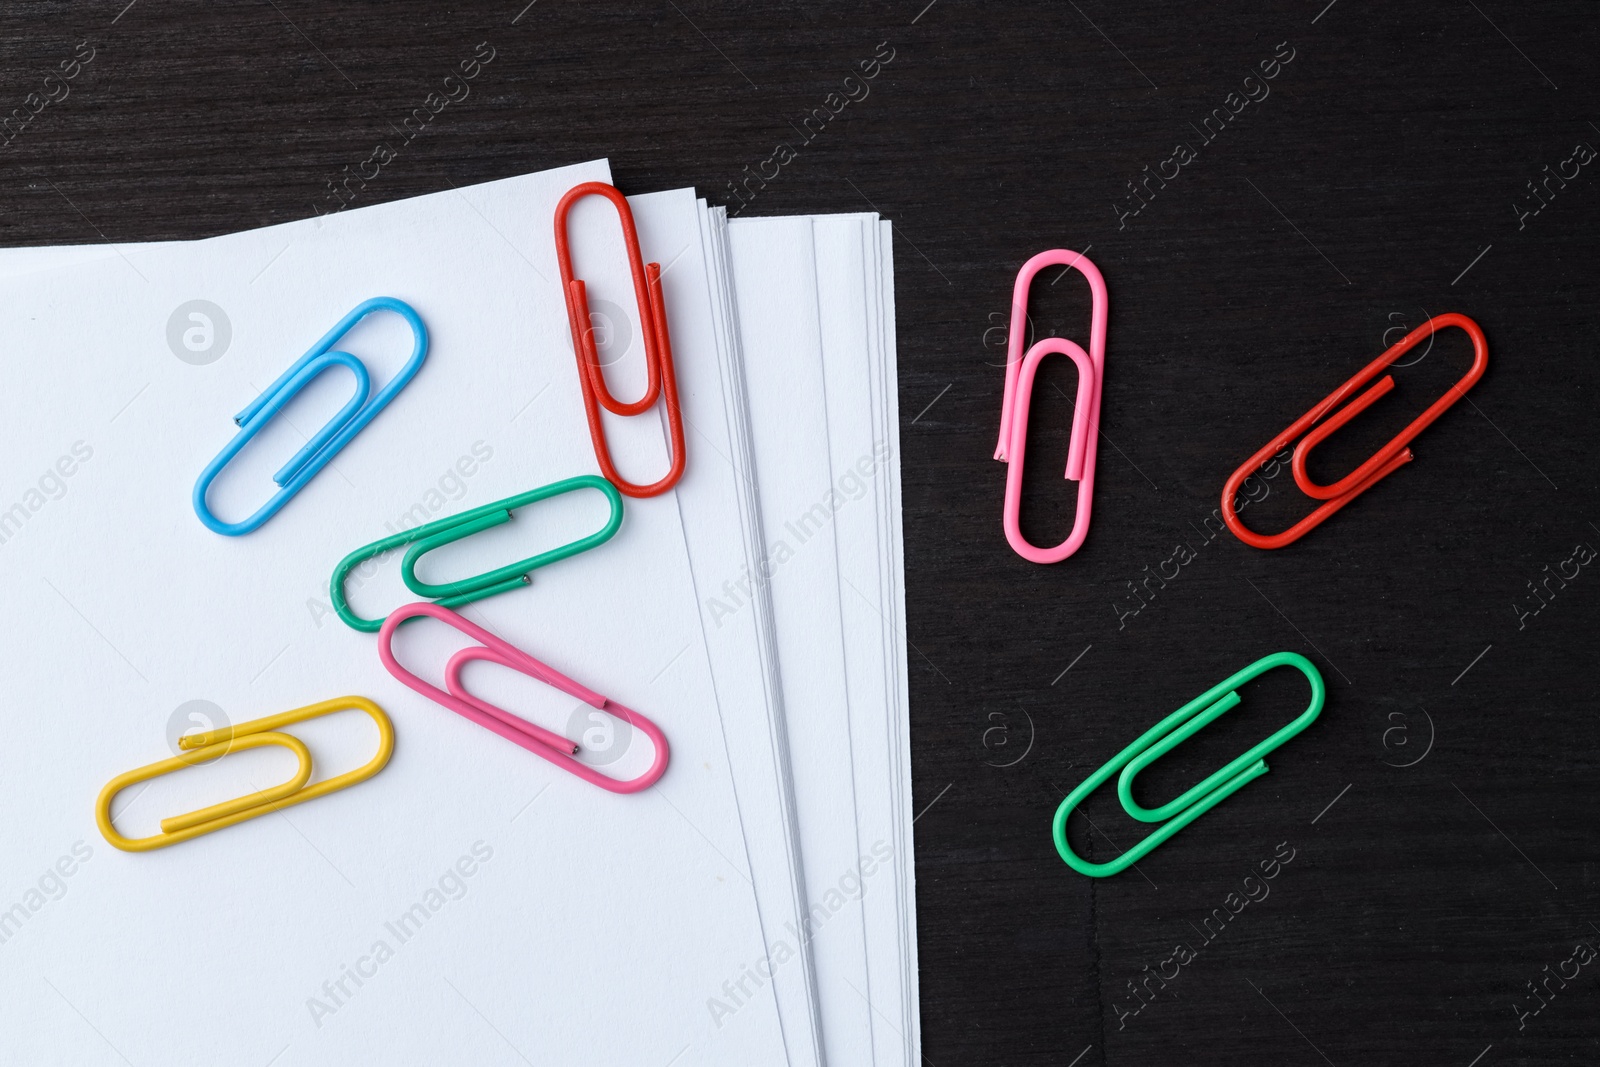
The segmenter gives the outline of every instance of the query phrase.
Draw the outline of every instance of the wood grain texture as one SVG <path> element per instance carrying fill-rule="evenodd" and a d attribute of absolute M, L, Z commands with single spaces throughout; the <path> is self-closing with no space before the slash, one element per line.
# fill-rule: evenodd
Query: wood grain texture
<path fill-rule="evenodd" d="M 95 58 L 0 151 L 5 244 L 195 238 L 304 217 L 333 205 L 328 184 L 387 144 L 395 155 L 353 200 L 364 205 L 606 155 L 627 192 L 686 185 L 748 214 L 881 210 L 895 225 L 915 790 L 917 865 L 924 1045 L 928 1064 L 1590 1064 L 1600 1061 L 1600 962 L 1537 1002 L 1529 992 L 1585 941 L 1600 948 L 1600 693 L 1595 678 L 1600 572 L 1551 582 L 1536 616 L 1531 591 L 1584 544 L 1600 547 L 1595 418 L 1600 161 L 1551 189 L 1538 215 L 1526 186 L 1600 138 L 1595 6 L 1584 3 L 1052 3 L 539 3 L 19 2 L 0 7 L 0 114 L 26 102 L 84 39 Z M 1160 717 L 1248 662 L 1282 648 L 1312 657 L 1331 690 L 1322 719 L 1268 760 L 1273 770 L 1120 877 L 1092 882 L 1065 869 L 1050 844 L 1049 816 L 1066 790 Z M 1269 554 L 1208 533 L 1224 478 L 1255 449 L 1428 314 L 1472 315 L 1490 336 L 1489 374 L 1416 445 L 1417 460 L 1296 546 Z M 1004 469 L 993 461 L 1011 280 L 1028 255 L 1057 245 L 1088 251 L 1107 278 L 1112 304 L 1094 521 L 1087 545 L 1070 562 L 1037 568 L 1010 553 L 999 526 Z M 1295 687 L 1266 678 L 1239 709 L 1141 779 L 1143 796 L 1169 796 L 1301 708 Z M 1024 527 L 1039 541 L 1067 528 L 1071 504 L 1058 474 L 1074 382 L 1070 367 L 1048 367 L 1038 386 Z M 1398 373 L 1398 393 L 1317 457 L 1321 475 L 1346 471 L 1466 367 L 1459 336 Z M 1035 334 L 1086 335 L 1084 285 L 1044 275 L 1033 307 Z M 1072 827 L 1080 848 L 1102 860 L 1143 832 L 1103 794 Z M 461 99 L 408 139 L 403 123 L 483 41 L 495 54 Z M 820 133 L 803 123 L 883 41 L 894 58 Z M 1293 850 L 1264 898 L 1221 920 L 1248 875 L 1278 850 Z M 1306 504 L 1283 474 L 1249 516 L 1279 529 Z M 1157 171 L 1182 143 L 1193 157 L 1131 217 L 1128 183 Z M 1290 48 L 1264 99 L 1237 106 L 1252 70 Z M 1176 977 L 1132 991 L 1182 943 L 1195 952 Z M 795 153 L 773 178 L 758 175 L 780 143 Z"/>

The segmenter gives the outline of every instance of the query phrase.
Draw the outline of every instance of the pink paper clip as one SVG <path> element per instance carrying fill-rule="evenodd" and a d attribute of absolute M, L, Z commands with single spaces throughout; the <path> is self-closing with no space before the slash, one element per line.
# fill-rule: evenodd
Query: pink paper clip
<path fill-rule="evenodd" d="M 646 789 L 661 777 L 669 760 L 668 743 L 659 728 L 646 717 L 585 687 L 519 649 L 485 631 L 453 611 L 436 603 L 414 603 L 398 608 L 387 617 L 379 632 L 379 655 L 386 669 L 398 680 L 424 696 L 595 785 L 612 792 L 626 794 Z M 627 780 L 614 779 L 573 758 L 580 746 L 565 737 L 526 721 L 469 693 L 460 677 L 465 665 L 476 660 L 496 663 L 538 679 L 637 728 L 649 738 L 656 752 L 651 766 L 640 776 Z M 393 634 L 404 621 L 426 614 L 479 641 L 480 645 L 458 650 L 444 668 L 448 693 L 414 675 L 399 664 L 392 650 Z"/>
<path fill-rule="evenodd" d="M 1039 564 L 1057 563 L 1075 553 L 1087 537 L 1092 503 L 1108 311 L 1107 289 L 1099 271 L 1085 256 L 1062 248 L 1037 254 L 1024 264 L 1015 281 L 1008 338 L 1007 370 L 999 437 L 995 458 L 1008 463 L 1003 523 L 1008 543 L 1023 558 Z M 1079 369 L 1079 381 L 1065 478 L 1079 483 L 1074 526 L 1066 540 L 1054 548 L 1038 548 L 1024 539 L 1019 526 L 1023 468 L 1031 393 L 1038 364 L 1049 354 L 1069 355 Z M 1093 300 L 1089 352 L 1072 341 L 1058 337 L 1042 338 L 1023 356 L 1029 288 L 1037 272 L 1054 264 L 1076 269 L 1088 280 Z"/>

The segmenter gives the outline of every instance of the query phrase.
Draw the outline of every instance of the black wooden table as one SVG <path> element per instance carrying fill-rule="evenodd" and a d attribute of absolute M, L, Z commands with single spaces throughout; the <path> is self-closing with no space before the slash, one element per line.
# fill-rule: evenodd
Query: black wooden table
<path fill-rule="evenodd" d="M 1283 2 L 1240 5 L 1068 3 L 738 4 L 311 3 L 13 2 L 0 9 L 6 244 L 201 237 L 607 155 L 627 192 L 688 185 L 746 214 L 878 209 L 895 222 L 923 1032 L 928 1064 L 1531 1064 L 1600 1062 L 1599 688 L 1594 677 L 1600 605 L 1595 238 L 1600 234 L 1600 41 L 1593 4 Z M 1097 882 L 1070 872 L 1054 853 L 1049 818 L 1066 792 L 1161 717 L 1262 654 L 1303 652 L 1329 682 L 1322 718 L 1268 759 L 1271 770 L 1122 875 Z M 1086 251 L 1106 276 L 1112 303 L 1093 529 L 1075 558 L 1042 568 L 1011 554 L 1000 527 L 1004 467 L 994 462 L 1011 280 L 1026 257 L 1053 246 Z M 1289 549 L 1261 552 L 1215 530 L 1222 483 L 1250 454 L 1411 328 L 1444 311 L 1471 315 L 1488 334 L 1489 371 L 1416 445 L 1416 460 Z M 1401 361 L 1395 394 L 1317 451 L 1311 473 L 1326 482 L 1352 468 L 1465 372 L 1469 347 L 1455 330 Z M 1304 683 L 1270 675 L 1245 690 L 1245 703 L 1140 778 L 1144 799 L 1171 797 L 1300 711 Z M 1072 521 L 1071 488 L 1060 480 L 1076 372 L 1052 359 L 1037 384 L 1023 525 L 1036 542 L 1059 540 Z M 1087 287 L 1051 269 L 1036 288 L 1031 333 L 1087 338 Z M 1144 834 L 1106 788 L 1070 824 L 1075 847 L 1103 862 Z M 1254 488 L 1251 525 L 1280 530 L 1310 506 L 1283 469 Z"/>

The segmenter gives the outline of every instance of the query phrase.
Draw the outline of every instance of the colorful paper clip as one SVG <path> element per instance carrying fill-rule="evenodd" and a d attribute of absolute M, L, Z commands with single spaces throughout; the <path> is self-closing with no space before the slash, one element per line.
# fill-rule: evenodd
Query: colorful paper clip
<path fill-rule="evenodd" d="M 383 622 L 379 638 L 379 655 L 385 667 L 396 679 L 422 695 L 581 778 L 611 792 L 627 795 L 653 786 L 665 770 L 669 759 L 667 740 L 657 726 L 646 717 L 587 688 L 517 648 L 491 634 L 446 607 L 433 603 L 414 603 L 397 609 Z M 573 758 L 580 746 L 566 738 L 522 719 L 467 692 L 460 673 L 469 662 L 478 660 L 496 663 L 546 683 L 637 728 L 649 738 L 654 748 L 654 760 L 648 769 L 636 778 L 618 781 Z M 407 619 L 423 615 L 432 616 L 481 643 L 457 651 L 446 663 L 445 674 L 448 693 L 414 675 L 398 663 L 391 646 L 395 632 Z"/>
<path fill-rule="evenodd" d="M 407 385 L 423 364 L 429 346 L 426 329 L 418 314 L 407 304 L 391 297 L 368 299 L 350 312 L 234 419 L 240 431 L 200 474 L 192 493 L 193 506 L 203 525 L 215 532 L 233 537 L 248 533 L 262 525 L 294 496 Z M 280 489 L 252 515 L 237 523 L 223 522 L 212 513 L 205 498 L 214 479 L 262 428 L 312 380 L 336 365 L 348 368 L 356 379 L 355 395 L 273 477 Z M 364 364 L 352 354 L 331 349 L 347 332 L 368 315 L 381 309 L 397 313 L 409 324 L 415 341 L 409 361 L 376 395 L 370 395 L 370 376 Z"/>
<path fill-rule="evenodd" d="M 597 460 L 605 477 L 626 495 L 638 498 L 654 496 L 671 489 L 681 477 L 685 462 L 685 442 L 658 263 L 644 263 L 631 210 L 624 195 L 612 185 L 588 181 L 569 190 L 558 204 L 554 218 L 556 249 L 588 424 Z M 575 278 L 567 232 L 568 213 L 575 202 L 589 195 L 603 196 L 615 206 L 621 223 L 640 318 L 647 377 L 645 392 L 636 402 L 621 403 L 608 391 L 595 341 L 585 283 Z M 634 416 L 651 408 L 664 397 L 668 424 L 670 469 L 660 481 L 643 486 L 629 482 L 617 472 L 606 441 L 600 407 L 618 416 Z"/>
<path fill-rule="evenodd" d="M 1222 495 L 1222 515 L 1227 526 L 1242 542 L 1260 549 L 1277 549 L 1295 542 L 1382 479 L 1414 458 L 1408 444 L 1463 396 L 1480 379 L 1487 367 L 1487 340 L 1477 323 L 1462 314 L 1448 313 L 1434 317 L 1411 332 L 1286 429 L 1236 470 L 1225 484 Z M 1474 349 L 1473 363 L 1467 373 L 1400 433 L 1349 474 L 1329 485 L 1315 484 L 1305 468 L 1310 450 L 1394 388 L 1393 376 L 1387 375 L 1321 424 L 1311 428 L 1384 369 L 1441 328 L 1455 326 L 1467 332 Z M 1292 454 L 1293 480 L 1306 495 L 1326 502 L 1283 532 L 1272 535 L 1259 534 L 1247 528 L 1236 513 L 1235 500 L 1246 479 L 1272 457 L 1303 434 Z"/>
<path fill-rule="evenodd" d="M 104 787 L 97 800 L 95 815 L 100 832 L 109 843 L 122 851 L 141 852 L 162 848 L 272 812 L 327 795 L 373 777 L 388 763 L 395 743 L 392 722 L 379 706 L 364 697 L 346 696 L 232 726 L 180 738 L 181 754 L 117 776 Z M 299 765 L 294 776 L 280 785 L 161 821 L 159 834 L 132 840 L 118 833 L 112 821 L 111 808 L 114 798 L 127 787 L 230 753 L 271 745 L 287 748 L 295 754 Z M 366 765 L 307 787 L 312 771 L 311 753 L 298 737 L 277 731 L 279 727 L 344 710 L 362 710 L 374 719 L 379 731 L 379 749 Z"/>
<path fill-rule="evenodd" d="M 1007 366 L 999 438 L 994 458 L 1008 463 L 1003 523 L 1008 543 L 1023 558 L 1038 564 L 1058 563 L 1076 553 L 1088 534 L 1092 504 L 1108 312 L 1108 295 L 1101 273 L 1084 255 L 1058 248 L 1035 255 L 1020 269 L 1014 285 L 1008 341 Z M 1068 355 L 1078 367 L 1079 378 L 1065 478 L 1079 483 L 1074 526 L 1065 541 L 1050 549 L 1036 547 L 1023 538 L 1019 520 L 1029 409 L 1034 380 L 1038 364 L 1049 354 Z M 1077 269 L 1087 280 L 1093 296 L 1089 352 L 1072 341 L 1057 337 L 1043 338 L 1022 354 L 1026 331 L 1029 288 L 1037 272 L 1055 264 Z"/>
<path fill-rule="evenodd" d="M 1075 870 L 1090 877 L 1107 877 L 1124 871 L 1208 810 L 1268 770 L 1264 757 L 1309 726 L 1321 712 L 1325 698 L 1324 681 L 1315 666 L 1300 654 L 1279 651 L 1244 668 L 1174 712 L 1138 738 L 1076 788 L 1059 805 L 1053 820 L 1053 838 L 1060 857 Z M 1311 686 L 1311 699 L 1304 713 L 1173 800 L 1156 808 L 1144 808 L 1132 798 L 1132 782 L 1138 773 L 1240 702 L 1235 687 L 1279 666 L 1291 666 L 1304 674 Z M 1067 820 L 1074 809 L 1097 788 L 1119 771 L 1117 791 L 1123 808 L 1130 816 L 1143 822 L 1166 822 L 1163 826 L 1112 861 L 1097 864 L 1084 861 L 1072 851 L 1066 835 Z"/>
<path fill-rule="evenodd" d="M 623 518 L 622 498 L 614 486 L 601 477 L 586 475 L 570 478 L 395 534 L 350 553 L 337 565 L 331 580 L 331 599 L 338 616 L 350 627 L 368 633 L 378 632 L 384 620 L 361 618 L 350 606 L 344 587 L 351 572 L 365 561 L 409 544 L 401 566 L 402 580 L 413 593 L 433 600 L 445 607 L 457 607 L 529 584 L 533 570 L 582 552 L 609 540 L 619 529 Z M 429 551 L 510 521 L 513 511 L 541 500 L 585 488 L 600 491 L 610 503 L 610 516 L 601 530 L 569 543 L 471 578 L 435 585 L 422 582 L 415 573 L 418 560 Z"/>

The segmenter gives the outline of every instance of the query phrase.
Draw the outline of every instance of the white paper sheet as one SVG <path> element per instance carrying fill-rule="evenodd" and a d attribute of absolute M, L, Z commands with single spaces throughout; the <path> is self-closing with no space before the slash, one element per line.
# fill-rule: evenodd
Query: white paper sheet
<path fill-rule="evenodd" d="M 759 492 L 806 887 L 807 935 L 815 963 L 829 1064 L 914 1064 L 920 1061 L 902 597 L 903 550 L 899 527 L 898 409 L 894 391 L 892 272 L 888 228 L 871 215 L 737 220 L 730 225 L 735 290 L 749 391 L 753 473 Z"/>
<path fill-rule="evenodd" d="M 848 691 L 838 597 L 840 582 L 831 508 L 839 490 L 831 474 L 817 276 L 810 218 L 731 220 L 729 230 L 750 405 L 755 471 L 760 494 L 798 816 L 808 912 L 798 938 L 809 943 L 816 971 L 827 1061 L 834 1066 L 872 1062 L 872 1023 L 863 916 L 859 905 L 863 867 L 872 862 L 870 843 L 858 840 Z"/>
<path fill-rule="evenodd" d="M 669 499 L 633 502 L 614 541 L 536 573 L 533 586 L 466 609 L 505 638 L 661 724 L 674 762 L 655 790 L 624 798 L 595 789 L 401 687 L 380 668 L 371 636 L 348 630 L 316 603 L 336 559 L 409 513 L 433 518 L 594 468 L 545 221 L 562 190 L 605 169 L 590 165 L 425 199 L 12 278 L 2 312 L 8 332 L 0 471 L 26 515 L 0 548 L 16 616 L 28 619 L 3 652 L 16 709 L 1 728 L 0 769 L 16 801 L 0 840 L 24 912 L 3 944 L 9 1046 L 22 1060 L 75 1062 L 448 1062 L 506 1056 L 507 1045 L 544 1062 L 781 1062 L 785 1054 L 774 1000 L 757 997 L 719 1027 L 706 1015 L 705 994 L 762 953 L 761 931 L 680 520 Z M 167 722 L 191 699 L 211 700 L 236 722 L 348 692 L 373 696 L 395 719 L 399 744 L 387 770 L 350 790 L 157 853 L 124 855 L 93 831 L 89 802 L 110 775 L 167 756 Z M 433 334 L 429 361 L 412 385 L 282 512 L 254 535 L 228 540 L 203 529 L 187 505 L 193 477 L 233 432 L 228 419 L 354 303 L 382 292 L 413 302 Z M 337 372 L 316 384 L 226 475 L 213 499 L 222 513 L 259 499 L 269 473 L 349 390 Z M 265 785 L 285 762 L 247 752 L 126 797 L 125 830 L 238 789 L 239 774 Z M 199 297 L 227 310 L 231 351 L 206 366 L 183 362 L 167 348 L 168 311 Z M 548 522 L 518 520 L 434 561 L 454 577 L 515 556 Z M 371 740 L 332 720 L 297 731 L 312 744 L 321 774 L 360 762 Z M 565 729 L 571 702 L 505 677 L 471 677 L 486 698 L 518 693 L 518 712 Z M 404 337 L 370 321 L 347 344 L 385 378 Z M 34 908 L 26 872 L 77 850 L 89 854 Z M 420 630 L 399 642 L 408 663 L 441 663 L 447 641 Z M 604 276 L 605 216 L 579 208 L 597 258 L 585 277 Z M 576 503 L 550 510 L 548 524 L 593 518 Z M 392 605 L 378 580 L 360 592 L 374 611 Z M 71 760 L 41 759 L 69 736 Z"/>
<path fill-rule="evenodd" d="M 725 304 L 726 286 L 690 302 L 679 279 L 701 277 L 725 280 L 726 216 L 711 212 L 689 189 L 630 197 L 644 246 L 661 260 L 674 346 L 690 461 L 674 493 L 681 511 L 703 629 L 731 756 L 745 839 L 762 919 L 762 943 L 771 948 L 798 927 L 803 906 L 780 712 L 774 708 L 779 697 L 762 645 L 757 612 L 733 606 L 742 594 L 722 587 L 731 560 L 752 575 L 760 542 L 759 519 L 751 509 L 753 489 L 734 457 L 748 445 L 744 429 L 745 395 Z M 821 1064 L 820 1028 L 809 955 L 797 949 L 793 955 L 777 950 L 724 977 L 726 984 L 704 991 L 708 1015 L 724 1024 L 756 997 L 776 995 L 791 1067 Z M 705 287 L 690 285 L 687 294 L 702 294 Z"/>
<path fill-rule="evenodd" d="M 920 996 L 915 888 L 914 827 L 916 806 L 913 797 L 910 745 L 910 715 L 904 573 L 904 545 L 899 432 L 900 420 L 898 385 L 892 224 L 885 220 L 874 224 L 877 247 L 877 349 L 875 382 L 877 393 L 874 411 L 880 417 L 874 438 L 890 441 L 893 457 L 878 487 L 881 512 L 879 529 L 883 547 L 883 601 L 890 632 L 887 642 L 891 673 L 890 729 L 894 779 L 898 782 L 895 830 L 900 843 L 896 850 L 895 871 L 900 902 L 898 915 L 902 978 L 900 1011 L 907 1043 L 906 1062 L 921 1063 Z"/>
<path fill-rule="evenodd" d="M 883 362 L 878 317 L 879 291 L 876 215 L 813 217 L 817 264 L 831 474 L 838 496 L 832 501 L 851 726 L 851 747 L 857 805 L 857 836 L 875 862 L 862 867 L 862 905 L 875 1063 L 915 1064 L 905 1007 L 910 1001 L 903 964 L 906 945 L 899 916 L 904 903 L 897 873 L 905 846 L 897 831 L 900 793 L 898 716 L 893 681 L 899 652 L 884 591 L 884 575 L 897 563 L 879 502 L 897 458 L 897 441 L 873 410 L 882 395 L 875 378 Z"/>

